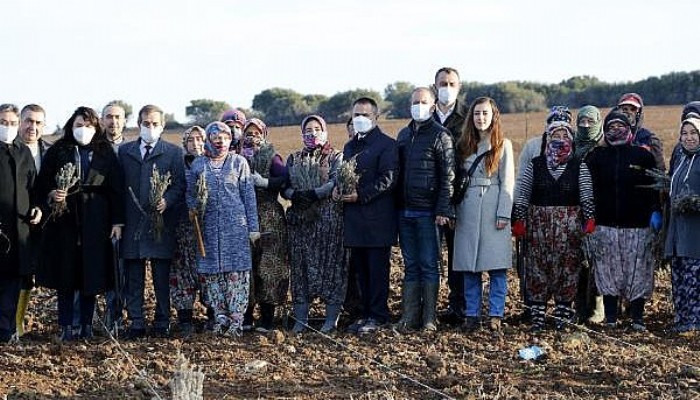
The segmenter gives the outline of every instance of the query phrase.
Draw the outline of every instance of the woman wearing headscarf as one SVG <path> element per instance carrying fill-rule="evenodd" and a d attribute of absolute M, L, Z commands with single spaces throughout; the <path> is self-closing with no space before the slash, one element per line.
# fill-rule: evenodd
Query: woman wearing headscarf
<path fill-rule="evenodd" d="M 63 127 L 64 135 L 47 151 L 37 183 L 38 198 L 49 200 L 54 206 L 44 214 L 48 216 L 42 235 L 42 249 L 40 266 L 37 272 L 37 284 L 57 290 L 58 298 L 58 321 L 61 328 L 60 340 L 69 342 L 79 332 L 81 338 L 92 338 L 92 322 L 96 295 L 112 288 L 114 281 L 112 245 L 111 238 L 119 239 L 124 221 L 123 178 L 117 158 L 100 125 L 97 113 L 89 107 L 78 107 Z M 58 187 L 57 176 L 70 165 L 75 166 L 75 184 L 69 188 Z M 72 331 L 75 291 L 79 291 L 80 332 Z M 65 203 L 64 211 L 57 212 L 56 205 Z"/>
<path fill-rule="evenodd" d="M 205 157 L 196 157 L 186 175 L 187 182 L 186 199 L 191 218 L 198 218 L 206 255 L 197 252 L 197 271 L 207 305 L 213 308 L 215 317 L 214 333 L 229 336 L 237 335 L 241 329 L 245 310 L 248 304 L 250 273 L 252 267 L 251 244 L 260 238 L 258 224 L 254 186 L 248 164 L 244 158 L 230 151 L 232 136 L 231 129 L 222 122 L 213 122 L 206 126 Z M 198 187 L 206 187 L 206 196 L 202 196 Z"/>
<path fill-rule="evenodd" d="M 337 322 L 345 296 L 347 285 L 347 275 L 343 244 L 342 204 L 332 200 L 331 196 L 342 154 L 331 146 L 325 120 L 317 115 L 309 115 L 302 121 L 301 128 L 302 149 L 291 154 L 287 160 L 289 176 L 284 196 L 292 201 L 291 207 L 287 209 L 287 216 L 290 252 L 291 286 L 295 323 L 293 330 L 297 334 L 304 331 L 308 321 L 309 305 L 315 297 L 320 297 L 326 304 L 326 318 L 321 330 L 325 332 L 333 332 L 337 327 Z"/>
<path fill-rule="evenodd" d="M 517 237 L 525 237 L 527 251 L 525 255 L 525 270 L 527 297 L 531 302 L 533 330 L 544 330 L 547 302 L 551 296 L 556 305 L 554 312 L 557 330 L 563 328 L 574 318 L 573 302 L 576 296 L 581 264 L 581 253 L 580 249 L 582 233 L 592 233 L 595 228 L 593 195 L 590 175 L 586 164 L 574 158 L 574 130 L 568 122 L 554 121 L 548 127 L 544 154 L 531 160 L 522 173 L 519 195 L 514 206 L 512 232 Z"/>
<path fill-rule="evenodd" d="M 259 303 L 260 317 L 256 330 L 263 333 L 272 329 L 276 306 L 285 303 L 289 286 L 288 240 L 284 209 L 278 199 L 279 194 L 287 178 L 288 173 L 284 161 L 268 141 L 268 129 L 263 121 L 253 117 L 246 122 L 243 132 L 241 153 L 248 161 L 252 171 L 252 178 L 255 186 L 259 226 L 263 235 L 253 248 L 253 276 L 249 304 L 244 321 L 244 329 L 252 327 L 254 306 Z"/>
<path fill-rule="evenodd" d="M 674 312 L 674 330 L 683 336 L 694 336 L 700 329 L 700 247 L 696 236 L 700 230 L 700 157 L 697 157 L 700 146 L 700 115 L 691 115 L 682 122 L 680 132 L 680 151 L 670 166 L 671 182 L 670 189 L 671 209 L 669 226 L 666 240 L 665 255 L 671 257 Z"/>
<path fill-rule="evenodd" d="M 464 271 L 466 314 L 464 329 L 469 332 L 477 329 L 480 324 L 482 297 L 482 272 L 488 272 L 490 281 L 489 290 L 489 328 L 494 336 L 502 335 L 501 322 L 504 315 L 507 290 L 507 271 L 512 265 L 512 244 L 510 230 L 510 222 L 513 200 L 514 174 L 514 161 L 511 141 L 505 137 L 501 124 L 499 110 L 494 100 L 487 97 L 480 97 L 472 103 L 460 138 L 457 143 L 457 164 L 467 171 L 477 162 L 470 179 L 463 199 L 457 200 L 457 215 L 455 233 L 454 271 Z"/>
<path fill-rule="evenodd" d="M 574 159 L 584 163 L 595 147 L 604 144 L 603 135 L 603 119 L 600 110 L 596 107 L 589 105 L 581 107 L 578 111 L 576 121 L 576 134 L 574 142 Z M 602 323 L 604 319 L 603 297 L 597 293 L 593 278 L 590 274 L 591 269 L 584 257 L 585 267 L 581 268 L 580 277 L 576 302 L 576 310 L 580 321 L 588 321 L 592 323 Z"/>
<path fill-rule="evenodd" d="M 196 270 L 196 244 L 192 222 L 189 220 L 187 209 L 183 207 L 177 229 L 176 238 L 177 242 L 170 270 L 170 294 L 173 306 L 177 312 L 180 332 L 183 337 L 187 337 L 193 333 L 193 310 L 196 293 L 199 286 Z M 184 157 L 185 170 L 189 171 L 193 162 L 196 157 L 203 155 L 204 151 L 204 141 L 205 133 L 203 128 L 195 125 L 185 130 L 182 136 L 182 144 L 185 152 Z"/>
<path fill-rule="evenodd" d="M 645 170 L 656 168 L 653 154 L 641 147 L 632 145 L 633 135 L 628 117 L 619 111 L 612 111 L 605 117 L 604 132 L 605 146 L 596 147 L 587 160 L 593 183 L 597 227 L 591 238 L 592 254 L 596 286 L 603 297 L 606 323 L 610 328 L 617 325 L 619 296 L 630 302 L 629 312 L 632 319 L 632 329 L 645 330 L 643 315 L 645 300 L 651 296 L 654 282 L 653 260 L 650 243 L 652 233 L 650 227 L 657 231 L 661 226 L 659 196 L 656 190 L 644 186 L 653 185 L 653 179 L 645 174 Z"/>

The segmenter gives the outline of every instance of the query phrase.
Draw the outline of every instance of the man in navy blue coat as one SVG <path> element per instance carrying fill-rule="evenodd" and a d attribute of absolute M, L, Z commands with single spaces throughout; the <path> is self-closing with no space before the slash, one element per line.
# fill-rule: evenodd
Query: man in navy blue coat
<path fill-rule="evenodd" d="M 344 203 L 344 245 L 350 249 L 350 262 L 357 274 L 363 311 L 363 317 L 352 325 L 360 333 L 370 333 L 389 322 L 390 316 L 388 307 L 389 279 L 391 246 L 396 244 L 398 231 L 397 218 L 393 193 L 396 183 L 399 166 L 398 151 L 395 140 L 388 136 L 376 125 L 379 112 L 378 106 L 375 100 L 367 97 L 363 97 L 354 101 L 352 112 L 354 129 L 357 133 L 344 147 L 344 158 L 346 162 L 355 157 L 357 162 L 356 171 L 360 176 L 356 190 L 349 194 L 335 193 L 336 198 L 341 198 Z"/>

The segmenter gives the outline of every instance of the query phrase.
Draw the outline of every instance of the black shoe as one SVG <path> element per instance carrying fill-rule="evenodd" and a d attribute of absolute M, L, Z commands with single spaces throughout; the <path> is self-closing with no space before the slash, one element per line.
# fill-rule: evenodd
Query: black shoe
<path fill-rule="evenodd" d="M 137 340 L 145 337 L 146 333 L 145 329 L 141 328 L 130 328 L 124 333 L 123 338 L 127 340 Z"/>
<path fill-rule="evenodd" d="M 151 331 L 151 336 L 155 338 L 169 338 L 170 336 L 170 332 L 169 328 L 153 328 Z"/>
<path fill-rule="evenodd" d="M 468 333 L 473 332 L 479 329 L 480 327 L 480 322 L 478 317 L 472 317 L 466 316 L 465 321 L 462 326 L 462 330 Z"/>
<path fill-rule="evenodd" d="M 464 317 L 463 317 L 456 312 L 450 309 L 447 310 L 447 311 L 438 316 L 439 322 L 446 325 L 455 326 L 462 325 L 465 321 Z"/>

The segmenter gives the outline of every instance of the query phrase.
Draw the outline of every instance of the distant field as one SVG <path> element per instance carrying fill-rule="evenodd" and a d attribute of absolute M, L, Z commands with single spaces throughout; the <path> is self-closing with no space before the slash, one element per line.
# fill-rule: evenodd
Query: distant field
<path fill-rule="evenodd" d="M 645 108 L 645 118 L 644 125 L 658 135 L 664 143 L 664 150 L 667 162 L 674 146 L 678 139 L 679 121 L 682 106 L 650 106 Z M 524 142 L 536 135 L 541 134 L 544 128 L 544 123 L 547 113 L 543 111 L 535 113 L 504 114 L 502 118 L 507 138 L 512 139 L 516 160 Z M 280 153 L 285 157 L 294 150 L 301 146 L 300 130 L 299 126 L 270 127 L 270 139 Z M 329 135 L 335 147 L 341 148 L 347 139 L 344 124 L 330 124 L 329 129 Z M 388 120 L 382 119 L 379 123 L 380 127 L 388 134 L 395 137 L 401 128 L 407 125 L 408 120 Z M 181 145 L 180 131 L 167 131 L 164 137 L 169 141 Z M 602 113 L 607 114 L 608 109 L 604 109 Z"/>

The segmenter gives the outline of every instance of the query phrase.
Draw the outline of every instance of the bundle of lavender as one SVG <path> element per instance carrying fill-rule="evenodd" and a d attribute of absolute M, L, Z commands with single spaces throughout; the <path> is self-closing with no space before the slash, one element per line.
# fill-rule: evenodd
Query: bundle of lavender
<path fill-rule="evenodd" d="M 318 188 L 321 184 L 321 176 L 320 165 L 315 153 L 310 155 L 299 157 L 295 157 L 294 161 L 291 166 L 289 171 L 291 184 L 294 190 L 308 190 Z"/>
<path fill-rule="evenodd" d="M 204 173 L 201 173 L 198 178 L 196 182 L 196 189 L 197 211 L 199 216 L 203 216 L 206 210 L 206 206 L 208 199 L 208 191 L 206 177 Z"/>
<path fill-rule="evenodd" d="M 361 175 L 356 171 L 357 163 L 356 155 L 350 158 L 350 159 L 341 161 L 339 166 L 337 179 L 338 191 L 341 195 L 349 195 L 356 191 L 358 183 Z"/>
<path fill-rule="evenodd" d="M 663 171 L 656 168 L 648 169 L 642 167 L 638 165 L 631 164 L 628 166 L 632 169 L 639 170 L 644 172 L 646 176 L 652 177 L 654 180 L 654 184 L 648 185 L 640 185 L 640 187 L 650 188 L 664 192 L 668 193 L 670 185 L 670 177 Z"/>
<path fill-rule="evenodd" d="M 77 174 L 77 167 L 72 163 L 68 163 L 60 168 L 55 178 L 58 190 L 68 191 L 72 187 L 79 181 Z M 66 212 L 67 208 L 67 201 L 63 201 L 59 203 L 54 202 L 50 205 L 52 209 L 51 214 L 54 219 Z"/>
<path fill-rule="evenodd" d="M 260 147 L 254 154 L 251 160 L 251 167 L 253 171 L 258 172 L 262 176 L 269 179 L 269 173 L 273 159 L 276 154 L 276 151 L 271 143 L 264 142 Z"/>
<path fill-rule="evenodd" d="M 700 196 L 696 194 L 686 193 L 680 195 L 673 198 L 671 202 L 672 211 L 677 214 L 695 214 L 700 213 Z"/>
<path fill-rule="evenodd" d="M 154 163 L 152 174 L 150 179 L 151 187 L 149 198 L 150 199 L 151 213 L 151 217 L 153 228 L 154 238 L 156 242 L 161 242 L 162 234 L 164 227 L 164 223 L 162 213 L 157 211 L 156 207 L 163 197 L 165 192 L 171 183 L 171 176 L 170 171 L 162 175 Z"/>

